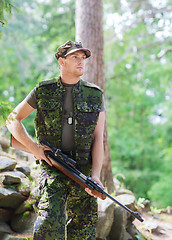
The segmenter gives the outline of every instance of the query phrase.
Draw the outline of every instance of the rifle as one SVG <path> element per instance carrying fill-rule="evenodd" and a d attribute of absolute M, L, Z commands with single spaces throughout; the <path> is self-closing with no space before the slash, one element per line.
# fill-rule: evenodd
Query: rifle
<path fill-rule="evenodd" d="M 100 186 L 89 176 L 87 176 L 82 173 L 75 167 L 76 163 L 72 158 L 70 158 L 59 149 L 56 148 L 51 145 L 47 140 L 43 139 L 40 142 L 40 144 L 45 146 L 51 149 L 51 151 L 47 150 L 45 150 L 45 154 L 48 159 L 52 162 L 53 166 L 60 170 L 62 172 L 67 176 L 85 188 L 88 188 L 97 193 L 100 198 L 104 200 L 106 196 L 119 205 L 127 211 L 141 222 L 143 222 L 144 221 L 139 213 L 131 210 L 121 203 L 114 198 L 109 194 Z"/>

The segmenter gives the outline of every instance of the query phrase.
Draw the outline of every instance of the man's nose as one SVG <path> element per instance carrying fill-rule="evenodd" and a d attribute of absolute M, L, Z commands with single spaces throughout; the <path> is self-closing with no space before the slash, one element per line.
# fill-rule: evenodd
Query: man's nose
<path fill-rule="evenodd" d="M 81 58 L 79 58 L 78 61 L 79 64 L 83 64 L 85 59 Z"/>

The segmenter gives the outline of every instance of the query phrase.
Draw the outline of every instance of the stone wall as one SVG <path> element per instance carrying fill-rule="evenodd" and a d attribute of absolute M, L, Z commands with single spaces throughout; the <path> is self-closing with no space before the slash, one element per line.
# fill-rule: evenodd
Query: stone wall
<path fill-rule="evenodd" d="M 12 156 L 1 151 L 0 152 L 0 240 L 17 239 L 14 237 L 15 233 L 32 233 L 33 229 L 33 225 L 36 218 L 36 215 L 34 211 L 34 206 L 37 197 L 34 185 L 35 183 L 32 178 L 30 174 L 31 171 L 27 164 L 19 164 L 16 161 Z"/>
<path fill-rule="evenodd" d="M 34 166 L 34 158 L 29 162 L 29 156 L 20 151 L 10 149 L 10 153 L 5 153 L 4 151 L 0 151 L 0 240 L 32 239 L 33 226 L 36 219 L 35 206 L 36 200 L 38 196 L 37 176 L 39 175 L 39 167 L 35 164 Z M 135 227 L 133 223 L 134 218 L 125 210 L 117 205 L 107 197 L 106 200 L 98 199 L 98 213 L 99 219 L 97 225 L 97 240 L 137 240 L 136 235 L 142 239 L 141 235 Z M 136 201 L 132 192 L 121 188 L 120 182 L 116 179 L 114 179 L 116 193 L 115 198 L 124 205 L 136 212 Z M 30 236 L 26 238 L 26 232 Z"/>

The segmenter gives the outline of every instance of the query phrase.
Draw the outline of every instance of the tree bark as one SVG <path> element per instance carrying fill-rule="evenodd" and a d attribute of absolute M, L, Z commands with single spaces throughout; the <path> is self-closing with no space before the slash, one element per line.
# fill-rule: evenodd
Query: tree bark
<path fill-rule="evenodd" d="M 103 38 L 102 7 L 102 0 L 76 0 L 76 15 L 75 19 L 76 33 L 76 41 L 81 41 L 84 47 L 90 49 L 92 54 L 88 61 L 86 60 L 85 68 L 85 72 L 83 76 L 83 79 L 97 85 L 104 90 L 104 48 L 103 50 L 104 44 Z M 112 173 L 110 151 L 107 129 L 107 123 L 105 124 L 104 139 L 104 160 L 101 175 L 101 179 L 103 183 L 107 188 L 107 189 L 111 194 L 114 190 L 113 179 Z"/>

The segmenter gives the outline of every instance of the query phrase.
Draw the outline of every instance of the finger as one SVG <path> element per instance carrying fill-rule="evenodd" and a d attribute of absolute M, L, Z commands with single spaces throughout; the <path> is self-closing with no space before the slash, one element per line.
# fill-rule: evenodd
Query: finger
<path fill-rule="evenodd" d="M 85 191 L 90 195 L 96 198 L 97 198 L 97 195 L 93 193 L 94 192 L 90 189 L 88 188 L 85 188 Z"/>
<path fill-rule="evenodd" d="M 44 160 L 51 166 L 53 166 L 53 165 L 50 159 L 45 156 Z"/>
<path fill-rule="evenodd" d="M 43 154 L 40 158 L 35 157 L 37 156 L 34 157 L 38 160 L 40 160 L 40 159 L 46 162 L 51 166 L 53 166 L 53 165 L 50 159 L 45 156 L 47 155 Z"/>

